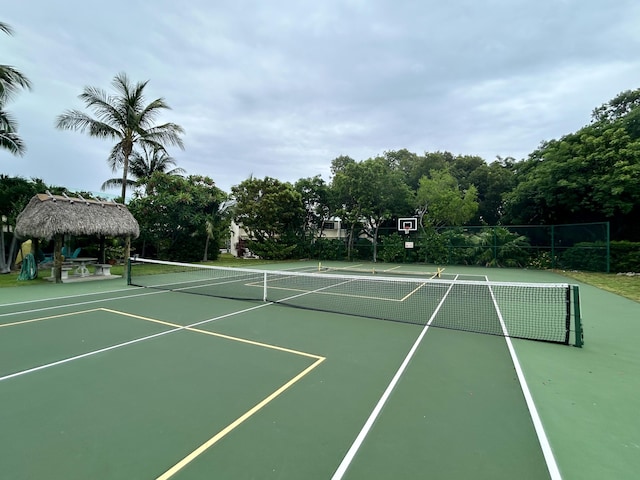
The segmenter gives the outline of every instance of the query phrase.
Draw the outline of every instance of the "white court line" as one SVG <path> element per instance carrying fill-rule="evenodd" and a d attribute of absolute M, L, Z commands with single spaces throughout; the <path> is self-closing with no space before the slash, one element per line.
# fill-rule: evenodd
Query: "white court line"
<path fill-rule="evenodd" d="M 104 298 L 82 302 L 53 306 L 15 312 L 1 313 L 0 317 L 29 313 L 34 313 L 51 309 L 57 309 L 69 307 L 86 305 L 104 301 L 111 301 L 142 296 L 168 293 L 169 290 L 160 291 L 157 290 L 153 291 L 147 291 L 140 293 L 116 297 Z M 120 292 L 131 291 L 133 287 L 141 288 L 137 286 L 126 286 L 128 287 L 118 289 L 72 295 L 53 297 L 9 303 L 0 305 L 0 308 L 5 307 L 53 301 L 57 301 L 99 295 L 107 295 Z M 290 270 L 293 271 L 305 268 L 313 268 L 311 267 L 293 267 L 284 271 Z M 180 289 L 175 289 L 179 291 Z"/>
<path fill-rule="evenodd" d="M 111 290 L 106 290 L 102 292 L 92 292 L 83 294 L 79 294 L 63 296 L 46 298 L 22 301 L 18 302 L 8 303 L 0 305 L 0 307 L 21 305 L 25 304 L 38 303 L 42 302 L 63 300 L 65 299 L 83 297 L 88 296 L 103 295 L 118 292 L 131 290 L 131 286 L 126 288 Z"/>
<path fill-rule="evenodd" d="M 180 331 L 185 330 L 211 322 L 239 314 L 248 312 L 274 304 L 274 302 L 268 302 L 256 306 L 204 320 L 162 332 L 107 347 L 71 357 L 47 364 L 42 365 L 10 374 L 0 377 L 0 381 L 6 380 L 23 375 L 70 362 L 108 351 L 113 350 L 130 345 Z M 285 298 L 280 301 L 286 301 L 313 293 L 319 292 L 336 285 L 326 287 Z M 341 283 L 347 283 L 351 280 L 347 280 Z"/>
<path fill-rule="evenodd" d="M 520 385 L 539 441 L 547 466 L 550 476 L 552 480 L 561 480 L 562 478 L 558 466 L 542 423 L 541 419 L 534 402 L 533 397 L 529 388 L 511 339 L 508 335 L 508 331 L 501 312 L 490 284 L 488 288 L 505 337 L 506 342 Z M 484 280 L 488 281 L 487 276 Z"/>
<path fill-rule="evenodd" d="M 103 298 L 94 300 L 52 306 L 15 312 L 11 312 L 0 314 L 0 317 L 15 315 L 35 313 L 48 310 L 54 310 L 64 308 L 80 306 L 93 304 L 103 302 L 115 301 L 130 298 L 142 296 L 168 293 L 170 291 L 144 291 L 146 292 L 116 297 Z M 42 300 L 37 300 L 33 302 L 20 302 L 13 304 L 7 304 L 10 305 L 16 305 L 26 303 L 34 303 L 40 301 L 49 301 L 59 300 L 53 297 L 52 299 Z M 82 294 L 82 295 L 62 297 L 60 299 L 65 299 L 81 297 L 95 294 Z M 119 291 L 131 290 L 129 289 L 118 290 Z"/>
<path fill-rule="evenodd" d="M 208 319 L 188 325 L 175 328 L 161 332 L 114 345 L 57 361 L 17 372 L 0 377 L 0 382 L 9 379 L 48 368 L 64 364 L 72 361 L 77 360 L 105 352 L 134 344 L 159 337 L 165 335 L 188 329 L 207 323 L 250 311 L 270 305 L 272 303 L 265 303 L 260 305 Z"/>
<path fill-rule="evenodd" d="M 342 478 L 350 465 L 381 411 L 416 351 L 422 340 L 443 304 L 452 288 L 455 285 L 452 283 L 436 308 L 434 312 L 416 340 L 399 368 L 379 400 L 343 459 L 332 477 L 332 480 L 338 480 Z"/>

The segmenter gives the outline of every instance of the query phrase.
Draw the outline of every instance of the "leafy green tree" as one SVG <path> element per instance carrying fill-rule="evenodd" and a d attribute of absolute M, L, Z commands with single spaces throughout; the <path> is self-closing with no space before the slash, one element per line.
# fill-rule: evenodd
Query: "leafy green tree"
<path fill-rule="evenodd" d="M 640 236 L 636 220 L 640 212 L 640 136 L 634 131 L 636 115 L 640 114 L 640 107 L 630 107 L 629 112 L 620 117 L 616 115 L 600 115 L 595 122 L 559 139 L 546 142 L 530 155 L 527 161 L 517 167 L 517 186 L 506 198 L 506 216 L 514 223 L 532 223 L 553 224 L 607 221 L 613 222 L 612 236 Z"/>
<path fill-rule="evenodd" d="M 237 203 L 234 208 L 234 219 L 237 224 L 241 225 L 251 238 L 249 242 L 250 251 L 263 258 L 270 259 L 282 259 L 291 258 L 298 246 L 298 240 L 301 236 L 305 217 L 305 210 L 301 195 L 290 183 L 267 177 L 263 179 L 256 179 L 252 177 L 231 188 L 232 194 Z"/>
<path fill-rule="evenodd" d="M 469 184 L 474 185 L 478 191 L 478 210 L 472 222 L 492 225 L 496 225 L 502 222 L 502 218 L 504 214 L 504 196 L 513 190 L 516 182 L 515 175 L 515 160 L 510 157 L 503 159 L 499 157 L 495 161 L 488 165 L 485 163 L 470 173 L 468 179 Z"/>
<path fill-rule="evenodd" d="M 185 178 L 156 171 L 151 177 L 147 185 L 149 194 L 144 196 L 136 195 L 129 205 L 130 210 L 139 223 L 141 232 L 138 242 L 143 256 L 149 255 L 148 250 L 154 250 L 157 258 L 182 261 L 200 261 L 206 255 L 208 259 L 214 259 L 218 256 L 219 248 L 210 251 L 209 244 L 220 246 L 228 227 L 228 222 L 219 208 L 226 199 L 226 194 L 216 186 L 213 180 L 209 177 L 193 175 Z"/>
<path fill-rule="evenodd" d="M 464 155 L 460 155 L 455 157 L 449 169 L 449 171 L 456 180 L 460 188 L 464 190 L 468 189 L 472 185 L 471 178 L 475 171 L 483 168 L 487 166 L 486 162 L 480 156 Z"/>
<path fill-rule="evenodd" d="M 448 170 L 432 170 L 429 177 L 425 176 L 420 179 L 419 186 L 416 196 L 416 203 L 420 218 L 420 222 L 423 227 L 438 227 L 446 225 L 453 226 L 462 225 L 473 217 L 478 209 L 477 190 L 472 184 L 467 190 L 461 190 L 456 180 Z"/>
<path fill-rule="evenodd" d="M 330 188 L 318 174 L 316 177 L 303 178 L 297 181 L 294 186 L 295 189 L 301 196 L 305 211 L 304 229 L 305 237 L 309 240 L 313 240 L 322 236 L 325 223 L 330 219 L 335 210 L 332 204 Z"/>
<path fill-rule="evenodd" d="M 615 98 L 593 110 L 592 115 L 592 121 L 596 123 L 600 122 L 611 123 L 626 117 L 640 107 L 640 89 L 628 90 L 620 93 Z"/>
<path fill-rule="evenodd" d="M 627 92 L 594 111 L 594 122 L 571 134 L 544 143 L 516 168 L 517 187 L 505 197 L 507 218 L 513 223 L 530 223 L 554 224 L 607 221 L 612 223 L 612 238 L 640 237 L 640 229 L 636 220 L 640 214 L 640 130 L 637 130 L 640 108 L 637 104 L 637 96 Z"/>
<path fill-rule="evenodd" d="M 401 171 L 393 168 L 394 162 L 389 162 L 388 157 L 376 157 L 360 162 L 345 162 L 340 169 L 334 169 L 335 173 L 332 185 L 336 196 L 340 201 L 341 207 L 338 214 L 343 218 L 347 218 L 351 226 L 350 245 L 352 244 L 356 231 L 354 226 L 361 225 L 365 234 L 372 240 L 373 248 L 373 261 L 377 261 L 377 247 L 379 230 L 383 223 L 394 217 L 406 215 L 412 212 L 412 192 L 403 180 Z"/>
<path fill-rule="evenodd" d="M 423 155 L 419 156 L 402 150 L 396 153 L 398 154 L 402 153 L 398 162 L 399 168 L 403 173 L 405 182 L 414 191 L 418 191 L 420 179 L 424 176 L 428 176 L 432 170 L 442 170 L 450 167 L 453 165 L 455 158 L 450 152 L 427 152 Z"/>
<path fill-rule="evenodd" d="M 158 98 L 147 104 L 144 95 L 144 90 L 149 81 L 132 84 L 125 73 L 120 73 L 113 78 L 112 85 L 116 91 L 115 95 L 109 95 L 103 89 L 87 86 L 79 97 L 95 114 L 94 118 L 79 110 L 67 110 L 57 118 L 56 127 L 60 129 L 86 132 L 93 137 L 117 140 L 108 158 L 109 164 L 113 167 L 121 166 L 123 170 L 122 183 L 122 200 L 126 199 L 127 178 L 131 156 L 136 145 L 142 145 L 152 149 L 174 145 L 184 149 L 183 141 L 180 136 L 184 131 L 182 127 L 174 123 L 165 123 L 158 125 L 154 122 L 162 112 L 170 108 L 163 98 Z"/>
<path fill-rule="evenodd" d="M 13 236 L 7 253 L 5 238 L 5 226 L 9 226 L 11 231 L 15 226 L 17 217 L 35 194 L 42 193 L 48 189 L 41 179 L 35 179 L 28 180 L 18 177 L 11 177 L 0 174 L 0 273 L 9 273 L 17 252 L 17 238 Z"/>
<path fill-rule="evenodd" d="M 156 146 L 152 148 L 142 145 L 142 152 L 135 150 L 133 151 L 129 165 L 129 172 L 133 178 L 128 178 L 127 182 L 130 187 L 139 187 L 146 186 L 154 172 L 166 173 L 168 175 L 182 175 L 187 172 L 181 168 L 170 168 L 176 164 L 175 159 L 168 154 L 164 148 Z M 101 187 L 103 191 L 110 188 L 122 185 L 122 178 L 113 178 L 104 182 Z M 112 167 L 114 171 L 118 169 L 115 163 Z"/>
<path fill-rule="evenodd" d="M 31 90 L 31 84 L 27 77 L 15 68 L 9 65 L 0 64 L 0 147 L 7 150 L 15 155 L 23 155 L 26 149 L 25 144 L 17 132 L 18 126 L 17 122 L 10 113 L 5 110 L 5 106 L 19 90 L 24 89 Z M 0 22 L 0 32 L 10 35 L 14 34 L 11 28 L 8 24 Z"/>
<path fill-rule="evenodd" d="M 351 261 L 354 241 L 359 235 L 362 230 L 363 207 L 360 201 L 364 194 L 367 187 L 362 184 L 358 170 L 358 163 L 353 159 L 347 156 L 340 156 L 333 160 L 331 168 L 333 175 L 331 186 L 332 195 L 336 203 L 336 214 L 341 220 L 343 224 L 349 230 L 347 245 L 347 258 Z"/>

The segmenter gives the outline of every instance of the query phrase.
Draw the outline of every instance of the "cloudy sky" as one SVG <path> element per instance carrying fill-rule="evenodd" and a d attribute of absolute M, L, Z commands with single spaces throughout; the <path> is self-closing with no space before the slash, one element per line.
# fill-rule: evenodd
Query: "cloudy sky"
<path fill-rule="evenodd" d="M 571 133 L 588 123 L 592 110 L 625 90 L 640 88 L 640 3 L 636 0 L 276 0 L 263 1 L 227 0 L 143 1 L 139 0 L 77 1 L 23 0 L 3 3 L 0 20 L 13 28 L 14 36 L 0 35 L 0 63 L 15 66 L 33 82 L 33 91 L 22 93 L 5 108 L 16 118 L 28 152 L 21 158 L 0 150 L 0 173 L 12 176 L 33 177 L 74 190 L 99 192 L 102 182 L 115 176 L 105 162 L 113 143 L 76 132 L 55 130 L 55 118 L 69 108 L 85 109 L 78 96 L 86 85 L 110 91 L 113 77 L 123 71 L 134 81 L 149 80 L 146 91 L 148 101 L 162 96 L 172 108 L 162 119 L 185 127 L 185 150 L 168 150 L 187 173 L 209 175 L 225 192 L 251 175 L 291 181 L 320 174 L 328 181 L 331 160 L 342 154 L 360 160 L 403 147 L 417 153 L 440 151 L 481 156 L 490 163 L 498 156 L 523 159 L 543 141 Z"/>

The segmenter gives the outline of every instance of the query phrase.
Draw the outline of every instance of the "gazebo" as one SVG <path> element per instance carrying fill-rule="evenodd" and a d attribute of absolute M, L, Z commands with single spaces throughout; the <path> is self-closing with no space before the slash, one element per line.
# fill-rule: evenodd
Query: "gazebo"
<path fill-rule="evenodd" d="M 125 237 L 125 258 L 129 257 L 131 237 L 135 238 L 139 237 L 139 226 L 136 220 L 125 205 L 110 201 L 101 201 L 93 199 L 86 199 L 79 195 L 75 198 L 64 195 L 54 195 L 48 193 L 35 195 L 17 218 L 15 230 L 15 235 L 22 239 L 31 238 L 35 240 L 42 239 L 49 240 L 54 239 L 54 275 L 56 283 L 61 283 L 63 238 L 65 234 L 78 235 L 94 235 L 100 237 Z"/>

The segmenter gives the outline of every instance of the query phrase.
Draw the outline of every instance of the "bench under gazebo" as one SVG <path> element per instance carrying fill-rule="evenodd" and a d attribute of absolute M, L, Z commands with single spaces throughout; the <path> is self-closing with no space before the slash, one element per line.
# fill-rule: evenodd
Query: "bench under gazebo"
<path fill-rule="evenodd" d="M 129 255 L 131 238 L 139 237 L 139 227 L 138 223 L 125 205 L 111 201 L 103 201 L 92 199 L 86 199 L 79 195 L 75 197 L 64 195 L 55 195 L 48 193 L 35 195 L 17 218 L 15 234 L 18 238 L 24 239 L 31 238 L 33 242 L 33 250 L 37 251 L 39 247 L 39 239 L 54 240 L 53 273 L 55 283 L 62 283 L 62 269 L 63 263 L 62 252 L 64 235 L 85 236 L 98 236 L 101 240 L 101 250 L 104 255 L 104 237 L 125 237 L 125 260 Z"/>

